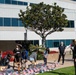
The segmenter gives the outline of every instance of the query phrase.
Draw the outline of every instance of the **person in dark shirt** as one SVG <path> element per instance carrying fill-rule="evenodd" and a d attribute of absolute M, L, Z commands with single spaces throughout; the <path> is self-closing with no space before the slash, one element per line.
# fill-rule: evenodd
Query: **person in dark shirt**
<path fill-rule="evenodd" d="M 74 62 L 75 74 L 76 75 L 76 39 L 74 42 L 74 47 L 73 56 Z"/>
<path fill-rule="evenodd" d="M 61 42 L 59 48 L 59 54 L 58 62 L 59 64 L 60 60 L 62 56 L 62 66 L 64 64 L 64 60 L 65 52 L 65 46 L 63 42 Z"/>
<path fill-rule="evenodd" d="M 16 47 L 13 52 L 14 52 L 15 59 L 14 62 L 21 62 L 21 49 L 20 45 L 16 45 Z"/>

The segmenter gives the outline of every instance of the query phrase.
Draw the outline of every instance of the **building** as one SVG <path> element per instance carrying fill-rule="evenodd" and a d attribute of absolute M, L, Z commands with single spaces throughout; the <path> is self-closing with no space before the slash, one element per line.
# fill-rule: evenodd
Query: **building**
<path fill-rule="evenodd" d="M 26 10 L 26 7 L 31 4 L 34 3 L 38 3 L 43 2 L 47 4 L 53 4 L 55 2 L 61 7 L 65 9 L 64 13 L 66 14 L 69 22 L 68 21 L 68 26 L 65 28 L 63 32 L 58 32 L 52 33 L 52 34 L 47 36 L 46 41 L 46 47 L 56 47 L 58 46 L 60 41 L 62 41 L 66 44 L 64 45 L 69 45 L 74 38 L 75 40 L 76 34 L 76 2 L 73 0 L 49 0 L 51 1 L 47 0 L 0 0 L 0 49 L 6 50 L 7 49 L 12 49 L 14 48 L 16 44 L 15 41 L 21 40 L 25 40 L 25 35 L 24 35 L 26 32 L 25 33 L 26 29 L 23 26 L 22 22 L 17 18 L 19 18 L 18 14 L 20 11 L 20 9 L 25 10 Z M 27 40 L 31 41 L 29 42 L 33 44 L 37 44 L 41 45 L 42 41 L 41 43 L 41 37 L 34 33 L 34 32 L 27 30 L 27 36 Z"/>

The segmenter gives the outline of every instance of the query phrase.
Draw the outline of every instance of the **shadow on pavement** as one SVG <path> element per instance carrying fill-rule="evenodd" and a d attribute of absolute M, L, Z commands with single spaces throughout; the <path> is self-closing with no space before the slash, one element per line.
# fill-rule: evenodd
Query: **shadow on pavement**
<path fill-rule="evenodd" d="M 73 59 L 65 59 L 65 61 L 73 61 Z"/>

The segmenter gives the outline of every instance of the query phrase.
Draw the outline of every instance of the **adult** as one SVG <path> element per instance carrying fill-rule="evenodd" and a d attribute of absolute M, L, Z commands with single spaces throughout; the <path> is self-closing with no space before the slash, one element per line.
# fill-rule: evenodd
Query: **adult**
<path fill-rule="evenodd" d="M 49 52 L 49 48 L 46 48 L 43 54 L 44 65 L 47 65 L 47 59 Z"/>
<path fill-rule="evenodd" d="M 2 61 L 2 51 L 0 51 L 0 65 L 1 67 L 3 62 Z"/>
<path fill-rule="evenodd" d="M 35 49 L 33 53 L 32 51 L 32 53 L 29 57 L 30 62 L 34 65 L 36 64 L 37 57 L 38 49 L 36 49 L 36 51 Z"/>
<path fill-rule="evenodd" d="M 64 60 L 65 52 L 65 46 L 63 42 L 61 42 L 58 49 L 59 49 L 59 54 L 58 62 L 59 64 L 60 60 L 62 56 L 62 66 L 64 64 Z"/>
<path fill-rule="evenodd" d="M 29 54 L 28 50 L 24 47 L 22 51 L 22 59 L 21 64 L 22 68 L 26 68 L 26 63 L 28 59 L 28 54 Z"/>
<path fill-rule="evenodd" d="M 17 63 L 19 62 L 20 64 L 21 60 L 21 45 L 17 44 L 15 49 L 13 50 L 15 58 L 14 62 L 18 62 Z"/>
<path fill-rule="evenodd" d="M 28 57 L 28 51 L 25 47 L 22 51 L 22 59 L 26 61 L 27 61 Z"/>
<path fill-rule="evenodd" d="M 76 40 L 74 40 L 74 47 L 73 56 L 74 62 L 75 74 L 76 75 Z"/>
<path fill-rule="evenodd" d="M 72 42 L 70 46 L 70 47 L 72 51 L 73 57 L 71 58 L 74 58 L 74 50 L 75 40 L 72 40 Z"/>

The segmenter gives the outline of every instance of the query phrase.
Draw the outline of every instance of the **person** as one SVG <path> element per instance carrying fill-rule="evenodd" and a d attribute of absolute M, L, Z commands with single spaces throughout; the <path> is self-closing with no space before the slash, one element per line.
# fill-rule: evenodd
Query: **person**
<path fill-rule="evenodd" d="M 73 54 L 72 58 L 74 58 L 74 48 L 75 40 L 72 40 L 71 46 L 70 47 L 72 51 L 72 56 Z"/>
<path fill-rule="evenodd" d="M 46 48 L 43 54 L 44 65 L 47 65 L 47 59 L 49 52 L 49 48 Z"/>
<path fill-rule="evenodd" d="M 14 58 L 13 69 L 15 68 L 15 62 L 17 64 L 21 64 L 22 55 L 21 54 L 21 50 L 22 46 L 18 44 L 17 44 L 15 49 L 13 50 L 14 56 Z"/>
<path fill-rule="evenodd" d="M 22 51 L 22 59 L 21 64 L 22 68 L 26 68 L 26 63 L 28 59 L 28 55 L 29 53 L 27 49 L 25 47 Z"/>
<path fill-rule="evenodd" d="M 0 65 L 1 67 L 3 62 L 2 61 L 2 51 L 0 51 Z"/>
<path fill-rule="evenodd" d="M 28 58 L 28 54 L 29 54 L 27 49 L 25 47 L 22 52 L 22 61 L 23 59 L 26 63 Z"/>
<path fill-rule="evenodd" d="M 76 75 L 76 40 L 74 40 L 74 47 L 73 56 L 74 62 L 75 74 Z"/>
<path fill-rule="evenodd" d="M 21 62 L 21 46 L 20 45 L 16 45 L 16 48 L 12 51 L 14 52 L 15 60 L 13 61 L 17 62 Z"/>
<path fill-rule="evenodd" d="M 35 49 L 33 53 L 32 51 L 32 53 L 29 57 L 29 61 L 34 65 L 36 64 L 37 57 L 38 49 L 36 49 L 36 51 Z"/>
<path fill-rule="evenodd" d="M 60 60 L 62 56 L 62 66 L 64 64 L 64 60 L 65 52 L 65 48 L 66 48 L 63 42 L 61 42 L 58 48 L 59 50 L 59 54 L 58 62 L 59 64 Z"/>

